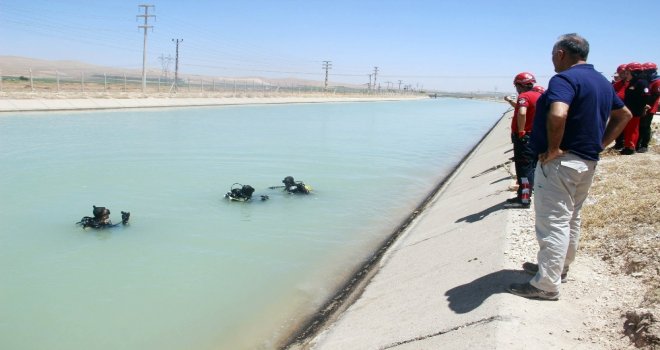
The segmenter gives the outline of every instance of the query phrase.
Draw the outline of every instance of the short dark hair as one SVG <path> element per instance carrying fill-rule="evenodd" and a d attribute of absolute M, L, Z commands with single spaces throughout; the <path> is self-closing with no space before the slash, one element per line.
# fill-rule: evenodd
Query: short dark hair
<path fill-rule="evenodd" d="M 568 33 L 570 34 L 565 34 L 559 37 L 558 41 L 556 42 L 555 47 L 563 49 L 571 55 L 576 57 L 582 60 L 586 60 L 588 56 L 589 52 L 589 44 L 587 40 L 579 35 L 575 33 Z"/>

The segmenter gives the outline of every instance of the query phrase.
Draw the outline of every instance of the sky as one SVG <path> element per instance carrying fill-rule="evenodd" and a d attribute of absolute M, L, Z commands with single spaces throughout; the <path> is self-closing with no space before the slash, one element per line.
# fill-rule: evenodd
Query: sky
<path fill-rule="evenodd" d="M 323 61 L 331 61 L 329 84 L 366 84 L 378 66 L 377 81 L 382 87 L 406 85 L 425 90 L 514 92 L 512 80 L 517 73 L 527 71 L 536 75 L 539 84 L 545 86 L 554 73 L 550 55 L 553 44 L 561 34 L 576 32 L 590 41 L 591 49 L 588 61 L 609 78 L 620 63 L 660 61 L 659 37 L 652 23 L 660 14 L 660 0 L 617 1 L 611 0 L 590 1 L 570 0 L 537 1 L 453 0 L 232 0 L 148 0 L 142 1 L 112 0 L 0 0 L 0 56 L 18 56 L 51 60 L 70 60 L 125 69 L 142 69 L 144 31 L 137 27 L 144 24 L 142 4 L 155 5 L 149 8 L 149 25 L 153 26 L 147 33 L 147 68 L 174 71 L 175 44 L 171 39 L 184 39 L 179 45 L 179 74 L 205 75 L 211 77 L 244 77 L 295 78 L 324 81 Z"/>

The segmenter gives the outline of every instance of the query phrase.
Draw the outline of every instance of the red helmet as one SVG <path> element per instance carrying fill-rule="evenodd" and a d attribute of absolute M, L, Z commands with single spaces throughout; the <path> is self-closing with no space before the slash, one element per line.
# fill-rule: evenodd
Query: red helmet
<path fill-rule="evenodd" d="M 627 64 L 622 64 L 618 66 L 616 72 L 620 74 L 621 73 L 626 70 L 626 68 Z"/>
<path fill-rule="evenodd" d="M 642 64 L 637 62 L 634 62 L 627 64 L 626 69 L 630 71 L 639 71 L 643 70 Z"/>
<path fill-rule="evenodd" d="M 517 85 L 531 85 L 537 82 L 533 74 L 526 72 L 522 72 L 515 76 L 514 81 L 513 83 Z"/>
<path fill-rule="evenodd" d="M 545 92 L 545 88 L 541 86 L 537 85 L 532 88 L 532 91 L 535 91 L 542 94 Z"/>
<path fill-rule="evenodd" d="M 645 70 L 657 70 L 657 65 L 655 63 L 651 62 L 647 62 L 642 64 L 642 69 Z"/>

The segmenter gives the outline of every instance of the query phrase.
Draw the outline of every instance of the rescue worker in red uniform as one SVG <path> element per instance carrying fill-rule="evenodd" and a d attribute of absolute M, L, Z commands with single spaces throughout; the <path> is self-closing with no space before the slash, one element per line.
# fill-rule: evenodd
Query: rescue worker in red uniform
<path fill-rule="evenodd" d="M 637 147 L 637 143 L 639 138 L 639 127 L 641 117 L 645 115 L 648 109 L 646 108 L 649 91 L 647 82 L 644 78 L 642 63 L 633 62 L 627 65 L 627 70 L 631 72 L 632 78 L 625 93 L 624 100 L 625 105 L 631 112 L 633 116 L 624 130 L 624 148 L 619 152 L 623 155 L 630 155 L 634 154 Z"/>
<path fill-rule="evenodd" d="M 529 208 L 531 198 L 527 197 L 523 202 L 523 181 L 524 177 L 529 184 L 529 196 L 531 196 L 534 180 L 534 172 L 536 167 L 537 159 L 529 144 L 536 107 L 536 103 L 541 94 L 534 90 L 534 84 L 536 80 L 533 74 L 527 72 L 523 72 L 515 76 L 513 83 L 519 96 L 515 101 L 508 96 L 504 99 L 514 107 L 514 113 L 511 126 L 511 137 L 513 145 L 514 155 L 514 161 L 518 188 L 516 198 L 507 199 L 506 208 Z"/>
<path fill-rule="evenodd" d="M 631 77 L 630 72 L 626 68 L 628 64 L 622 64 L 617 67 L 617 71 L 614 75 L 612 83 L 615 91 L 618 97 L 623 101 L 625 96 L 625 92 L 628 87 Z M 615 144 L 613 148 L 618 151 L 621 151 L 624 147 L 624 134 L 623 132 L 615 139 Z"/>
<path fill-rule="evenodd" d="M 625 95 L 625 89 L 629 86 L 630 77 L 629 73 L 626 69 L 627 64 L 622 64 L 617 67 L 617 71 L 613 77 L 612 83 L 616 93 L 619 98 L 623 99 Z"/>
<path fill-rule="evenodd" d="M 644 153 L 648 151 L 648 145 L 651 138 L 651 126 L 654 115 L 658 110 L 658 106 L 660 98 L 660 80 L 657 75 L 657 65 L 652 62 L 647 62 L 642 65 L 643 70 L 645 77 L 644 77 L 649 83 L 649 92 L 647 98 L 647 107 L 645 115 L 641 117 L 639 128 L 639 138 L 637 152 Z"/>
<path fill-rule="evenodd" d="M 536 85 L 531 89 L 534 91 L 539 92 L 537 93 L 543 94 L 545 92 L 545 88 L 541 86 L 537 85 Z"/>

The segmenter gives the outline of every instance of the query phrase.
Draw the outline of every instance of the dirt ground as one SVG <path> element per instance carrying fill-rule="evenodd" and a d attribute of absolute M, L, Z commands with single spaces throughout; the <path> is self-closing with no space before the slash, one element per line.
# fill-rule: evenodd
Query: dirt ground
<path fill-rule="evenodd" d="M 647 218 L 644 223 L 638 220 L 626 221 L 623 217 L 636 216 L 624 211 L 633 210 L 638 212 L 642 210 L 624 201 L 637 199 L 637 194 L 646 196 L 649 185 L 631 186 L 626 182 L 635 181 L 625 174 L 620 174 L 621 168 L 634 169 L 645 163 L 647 173 L 640 179 L 657 185 L 660 174 L 660 145 L 650 147 L 649 153 L 621 156 L 613 151 L 605 151 L 597 169 L 596 177 L 583 211 L 583 227 L 580 251 L 568 274 L 568 282 L 561 285 L 560 302 L 538 304 L 524 312 L 540 314 L 529 316 L 530 321 L 541 323 L 547 335 L 556 339 L 557 348 L 568 349 L 577 347 L 583 349 L 660 349 L 660 313 L 658 281 L 660 277 L 660 242 L 657 192 L 653 193 L 651 201 L 642 214 Z M 534 230 L 534 209 L 510 210 L 507 234 L 507 267 L 518 270 L 525 261 L 536 262 L 538 247 Z M 625 189 L 626 197 L 616 197 L 617 183 Z M 602 227 L 616 227 L 617 222 L 621 224 L 615 236 Z M 605 198 L 622 203 L 621 211 Z M 529 337 L 532 335 L 516 334 L 511 337 Z M 545 312 L 551 313 L 550 317 L 540 316 Z"/>

